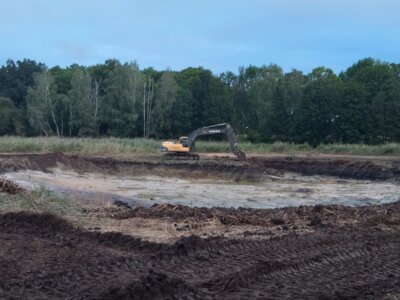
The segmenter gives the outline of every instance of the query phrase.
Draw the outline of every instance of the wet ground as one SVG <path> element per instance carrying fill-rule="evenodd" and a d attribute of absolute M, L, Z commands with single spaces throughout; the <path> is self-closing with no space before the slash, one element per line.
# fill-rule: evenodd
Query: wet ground
<path fill-rule="evenodd" d="M 396 182 L 346 179 L 324 176 L 303 176 L 295 174 L 288 174 L 266 178 L 252 182 L 248 180 L 243 182 L 237 182 L 227 179 L 187 179 L 175 177 L 163 177 L 155 175 L 117 175 L 107 175 L 99 173 L 88 173 L 80 174 L 74 171 L 54 167 L 47 172 L 27 170 L 16 172 L 6 172 L 4 176 L 28 189 L 33 189 L 41 186 L 61 194 L 71 197 L 89 199 L 120 200 L 132 205 L 150 206 L 156 203 L 166 203 L 200 207 L 221 207 L 272 208 L 303 205 L 336 204 L 356 206 L 388 203 L 400 200 L 400 184 Z"/>
<path fill-rule="evenodd" d="M 355 206 L 388 203 L 400 200 L 400 165 L 397 160 L 387 161 L 336 159 L 313 159 L 301 157 L 252 157 L 244 164 L 231 159 L 217 158 L 205 159 L 199 162 L 181 161 L 158 162 L 154 161 L 130 161 L 99 157 L 66 156 L 60 153 L 37 155 L 0 155 L 0 168 L 3 176 L 29 189 L 41 186 L 68 196 L 88 199 L 121 200 L 133 205 L 151 206 L 156 203 L 166 203 L 202 207 L 229 207 L 270 208 L 305 205 L 328 204 L 338 204 Z"/>
<path fill-rule="evenodd" d="M 115 197 L 146 205 L 129 205 L 126 201 L 104 206 L 79 206 L 79 214 L 71 218 L 67 215 L 56 216 L 44 213 L 13 212 L 0 214 L 0 299 L 284 299 L 400 299 L 400 202 L 388 203 L 398 200 L 400 169 L 399 160 L 356 159 L 335 157 L 251 157 L 245 164 L 222 158 L 205 159 L 198 162 L 175 162 L 120 160 L 113 158 L 69 156 L 58 153 L 31 155 L 0 155 L 1 174 L 28 186 L 45 184 L 72 197 L 86 195 L 89 199 L 100 196 L 112 203 Z M 22 192 L 28 200 L 33 196 L 12 181 L 0 179 L 0 191 L 11 193 L 10 202 Z M 189 195 L 210 208 L 170 204 L 189 203 Z M 82 223 L 79 218 L 92 221 L 90 228 L 77 225 Z M 216 208 L 214 202 L 226 207 Z M 229 206 L 243 206 L 236 210 Z M 263 207 L 278 207 L 273 209 L 260 209 Z"/>

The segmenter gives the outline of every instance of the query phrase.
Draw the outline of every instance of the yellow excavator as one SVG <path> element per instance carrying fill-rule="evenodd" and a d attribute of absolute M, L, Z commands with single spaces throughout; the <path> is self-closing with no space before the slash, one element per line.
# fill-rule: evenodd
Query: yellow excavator
<path fill-rule="evenodd" d="M 210 126 L 199 128 L 191 132 L 188 136 L 184 136 L 180 137 L 178 141 L 171 141 L 173 140 L 164 141 L 161 146 L 161 151 L 164 152 L 166 157 L 173 157 L 171 158 L 184 157 L 190 159 L 198 160 L 200 156 L 196 153 L 194 153 L 194 149 L 195 141 L 199 136 L 219 134 L 226 134 L 229 142 L 231 151 L 237 156 L 240 161 L 246 160 L 246 156 L 244 152 L 238 149 L 237 142 L 234 132 L 231 126 L 227 123 L 223 123 Z"/>

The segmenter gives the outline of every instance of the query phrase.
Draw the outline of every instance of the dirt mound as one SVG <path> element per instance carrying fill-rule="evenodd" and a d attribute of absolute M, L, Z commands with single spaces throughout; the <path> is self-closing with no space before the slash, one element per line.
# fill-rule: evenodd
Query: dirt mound
<path fill-rule="evenodd" d="M 192 288 L 186 285 L 183 280 L 171 278 L 164 274 L 156 272 L 150 269 L 149 274 L 140 278 L 140 281 L 134 282 L 126 286 L 119 286 L 111 289 L 99 297 L 99 299 L 115 300 L 122 299 L 189 299 L 200 298 L 196 295 L 196 291 Z"/>
<path fill-rule="evenodd" d="M 65 155 L 61 153 L 49 153 L 45 154 L 0 155 L 0 172 L 13 171 L 28 169 L 47 172 L 52 168 L 59 166 L 81 173 L 88 172 L 97 172 L 109 174 L 144 175 L 172 176 L 177 177 L 199 179 L 204 178 L 227 179 L 237 181 L 247 180 L 256 181 L 273 176 L 280 176 L 284 172 L 294 172 L 306 175 L 325 175 L 358 179 L 400 179 L 400 165 L 395 161 L 387 161 L 383 162 L 368 160 L 358 160 L 327 158 L 281 157 L 253 157 L 242 163 L 236 161 L 219 159 L 214 160 L 190 161 L 153 162 L 122 160 L 105 157 L 89 157 L 74 155 Z"/>
<path fill-rule="evenodd" d="M 379 226 L 383 225 L 392 226 L 396 226 L 400 225 L 400 202 L 390 204 L 358 207 L 354 208 L 346 206 L 336 205 L 327 205 L 291 207 L 275 209 L 225 208 L 200 208 L 168 204 L 154 205 L 150 208 L 142 207 L 136 207 L 132 209 L 120 208 L 110 208 L 106 211 L 109 217 L 118 219 L 137 218 L 151 218 L 164 219 L 173 222 L 180 222 L 185 221 L 191 224 L 195 224 L 198 222 L 217 221 L 221 224 L 229 226 L 232 225 L 248 225 L 272 227 L 273 226 L 281 226 L 285 229 L 298 228 L 309 226 L 343 226 L 351 224 L 362 224 L 365 226 Z"/>
<path fill-rule="evenodd" d="M 105 233 L 84 231 L 71 225 L 69 222 L 54 215 L 46 213 L 42 214 L 38 214 L 21 212 L 15 213 L 8 213 L 0 216 L 0 226 L 4 233 L 15 234 L 23 233 L 41 238 L 58 241 L 67 245 L 74 245 L 78 241 L 85 239 L 102 246 L 123 250 L 135 249 L 139 251 L 155 251 L 160 249 L 160 244 L 151 243 L 131 236 L 124 235 L 118 232 L 107 232 Z M 63 238 L 67 235 L 67 239 Z"/>
<path fill-rule="evenodd" d="M 17 212 L 15 213 L 9 213 L 1 215 L 0 222 L 0 228 L 2 228 L 4 233 L 17 233 L 22 232 L 26 234 L 34 235 L 48 238 L 54 236 L 59 232 L 71 234 L 77 231 L 71 224 L 64 220 L 51 214 L 46 213 L 44 214 L 37 214 L 21 212 Z"/>
<path fill-rule="evenodd" d="M 15 171 L 28 169 L 32 170 L 36 170 L 40 171 L 47 172 L 52 168 L 54 168 L 61 164 L 62 165 L 70 169 L 74 170 L 78 172 L 83 171 L 86 169 L 94 168 L 85 159 L 79 156 L 75 155 L 66 155 L 60 152 L 55 153 L 35 154 L 9 154 L 0 156 L 0 171 Z"/>
<path fill-rule="evenodd" d="M 324 175 L 335 176 L 344 178 L 363 179 L 369 179 L 374 180 L 378 179 L 383 180 L 400 177 L 400 168 L 397 162 L 389 162 L 389 165 L 368 160 L 349 160 L 330 158 L 315 158 L 293 157 L 269 157 L 265 158 L 259 157 L 253 157 L 248 160 L 250 165 L 266 168 L 266 167 L 283 171 L 287 171 L 299 173 L 305 175 Z"/>
<path fill-rule="evenodd" d="M 45 154 L 36 154 L 0 155 L 0 172 L 24 170 L 28 169 L 49 172 L 52 168 L 61 167 L 75 171 L 79 173 L 90 172 L 95 172 L 109 174 L 140 175 L 151 175 L 180 177 L 197 179 L 204 178 L 227 179 L 236 181 L 245 180 L 249 180 L 254 181 L 263 179 L 267 174 L 281 174 L 271 169 L 264 169 L 262 170 L 238 163 L 229 161 L 225 162 L 206 161 L 194 162 L 189 161 L 159 162 L 137 161 L 121 160 L 105 157 L 89 157 L 74 155 L 66 155 L 62 153 L 49 153 Z"/>
<path fill-rule="evenodd" d="M 138 299 L 253 299 L 257 298 L 286 299 L 298 298 L 305 299 L 333 299 L 344 298 L 373 299 L 386 297 L 400 293 L 400 236 L 397 231 L 376 229 L 355 224 L 342 227 L 316 227 L 313 233 L 299 235 L 295 233 L 266 240 L 229 239 L 223 238 L 205 239 L 190 237 L 179 240 L 173 245 L 146 244 L 133 238 L 99 234 L 83 231 L 54 216 L 19 213 L 0 215 L 0 299 Z M 323 211 L 318 206 L 315 210 L 323 215 Z M 385 207 L 388 211 L 397 208 Z M 361 211 L 360 216 L 369 212 Z"/>
<path fill-rule="evenodd" d="M 16 183 L 12 181 L 0 176 L 0 192 L 2 192 L 10 194 L 16 194 L 24 191 L 25 190 Z"/>

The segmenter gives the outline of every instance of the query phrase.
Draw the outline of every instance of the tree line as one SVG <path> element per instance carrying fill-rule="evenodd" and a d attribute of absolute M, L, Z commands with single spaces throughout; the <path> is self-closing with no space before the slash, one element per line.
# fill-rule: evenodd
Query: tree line
<path fill-rule="evenodd" d="M 152 68 L 141 69 L 136 62 L 122 63 L 115 59 L 110 59 L 101 64 L 86 67 L 75 64 L 65 68 L 57 66 L 50 68 L 29 58 L 19 61 L 8 60 L 0 69 L 0 135 L 37 136 L 41 135 L 65 137 L 96 136 L 171 138 L 186 135 L 195 128 L 229 121 L 240 136 L 254 142 L 269 142 L 280 141 L 317 145 L 321 143 L 359 143 L 374 144 L 400 141 L 400 65 L 367 58 L 359 61 L 338 75 L 327 67 L 319 67 L 306 74 L 296 69 L 286 73 L 277 64 L 242 67 L 236 73 L 228 71 L 217 76 L 207 69 L 190 67 L 179 72 L 170 70 L 158 71 Z"/>

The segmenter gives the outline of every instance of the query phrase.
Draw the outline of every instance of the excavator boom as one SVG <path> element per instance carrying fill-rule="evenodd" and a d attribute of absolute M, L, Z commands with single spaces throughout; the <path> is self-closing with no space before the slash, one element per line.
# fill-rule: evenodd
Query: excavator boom
<path fill-rule="evenodd" d="M 226 134 L 230 146 L 230 150 L 241 160 L 245 160 L 246 158 L 245 153 L 238 149 L 237 140 L 233 130 L 231 126 L 227 123 L 221 123 L 223 124 L 218 124 L 210 126 L 199 128 L 191 132 L 188 137 L 188 141 L 189 151 L 193 151 L 195 141 L 199 136 L 219 134 Z"/>
<path fill-rule="evenodd" d="M 194 147 L 196 139 L 201 136 L 207 135 L 222 134 L 226 134 L 230 147 L 231 152 L 232 152 L 237 156 L 239 160 L 244 161 L 246 157 L 245 153 L 238 148 L 237 141 L 236 137 L 232 128 L 228 123 L 223 123 L 210 126 L 199 128 L 191 132 L 187 138 L 181 138 L 179 143 L 165 142 L 162 144 L 162 148 L 169 153 L 182 153 L 187 152 L 189 156 L 194 150 Z"/>

